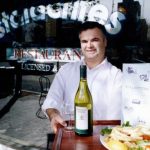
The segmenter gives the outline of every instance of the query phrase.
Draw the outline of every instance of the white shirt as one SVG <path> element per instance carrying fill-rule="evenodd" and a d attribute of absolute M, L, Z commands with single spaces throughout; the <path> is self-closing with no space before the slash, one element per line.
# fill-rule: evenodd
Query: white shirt
<path fill-rule="evenodd" d="M 105 59 L 102 63 L 91 69 L 87 69 L 87 80 L 88 84 L 93 100 L 93 119 L 96 120 L 102 120 L 121 119 L 121 104 L 122 98 L 121 100 L 122 80 L 122 71 L 111 64 Z M 73 106 L 74 104 L 74 98 L 79 85 L 80 77 L 80 65 L 84 63 L 82 59 L 81 61 L 69 63 L 66 64 L 60 68 L 58 73 L 56 74 L 50 89 L 44 102 L 42 106 L 43 111 L 46 111 L 46 109 L 51 108 L 55 108 L 59 110 L 61 113 L 61 109 L 64 102 L 71 101 Z"/>

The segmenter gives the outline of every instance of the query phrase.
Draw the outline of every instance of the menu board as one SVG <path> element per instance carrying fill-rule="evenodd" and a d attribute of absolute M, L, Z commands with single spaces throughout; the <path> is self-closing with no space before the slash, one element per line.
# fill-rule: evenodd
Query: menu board
<path fill-rule="evenodd" d="M 150 63 L 142 63 L 140 64 L 123 64 L 123 85 L 122 89 L 123 103 L 123 122 L 128 121 L 129 121 L 131 125 L 143 124 L 144 125 L 150 125 Z"/>

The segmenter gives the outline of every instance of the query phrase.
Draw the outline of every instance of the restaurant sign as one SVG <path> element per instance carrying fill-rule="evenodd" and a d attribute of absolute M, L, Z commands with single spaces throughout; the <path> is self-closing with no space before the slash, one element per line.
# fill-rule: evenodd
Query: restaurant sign
<path fill-rule="evenodd" d="M 21 62 L 21 69 L 23 74 L 35 74 L 33 75 L 38 74 L 43 74 L 41 75 L 46 74 L 53 74 L 53 72 L 57 71 L 57 69 L 56 67 L 54 71 L 54 64 L 49 62 L 48 63 L 42 62 L 27 61 L 25 62 Z"/>
<path fill-rule="evenodd" d="M 81 53 L 80 48 L 7 48 L 6 50 L 7 60 L 11 60 L 28 61 L 45 62 L 70 62 L 80 60 L 82 56 Z"/>
<path fill-rule="evenodd" d="M 118 34 L 121 30 L 122 26 L 121 21 L 125 20 L 125 16 L 123 13 L 116 11 L 109 15 L 109 13 L 108 8 L 99 2 L 92 1 L 88 1 L 78 0 L 78 1 L 63 3 L 58 3 L 50 4 L 46 5 L 32 6 L 29 8 L 24 8 L 21 15 L 20 13 L 19 15 L 18 9 L 13 11 L 9 14 L 4 11 L 0 14 L 1 18 L 0 19 L 0 38 L 4 38 L 5 34 L 11 32 L 12 29 L 16 29 L 21 26 L 23 26 L 33 21 L 46 20 L 47 17 L 55 19 L 67 19 L 76 21 L 83 22 L 87 20 L 90 21 L 94 21 L 104 25 L 108 33 L 113 35 Z"/>
<path fill-rule="evenodd" d="M 54 66 L 54 62 L 72 62 L 80 60 L 82 57 L 81 53 L 79 48 L 7 48 L 6 51 L 6 59 L 9 61 L 15 61 L 21 64 L 21 70 L 23 70 L 23 73 L 26 74 L 35 74 L 44 73 L 51 74 L 52 71 L 56 71 L 59 69 Z"/>

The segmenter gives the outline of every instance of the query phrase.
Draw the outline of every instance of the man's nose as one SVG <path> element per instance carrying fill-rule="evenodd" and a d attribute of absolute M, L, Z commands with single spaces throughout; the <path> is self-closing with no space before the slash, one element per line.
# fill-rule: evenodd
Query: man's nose
<path fill-rule="evenodd" d="M 88 41 L 87 46 L 88 47 L 92 47 L 92 45 L 91 41 Z"/>

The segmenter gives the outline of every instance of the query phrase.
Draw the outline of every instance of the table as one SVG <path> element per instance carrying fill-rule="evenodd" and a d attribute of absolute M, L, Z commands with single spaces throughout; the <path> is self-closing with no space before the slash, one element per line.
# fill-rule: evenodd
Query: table
<path fill-rule="evenodd" d="M 100 130 L 107 125 L 120 125 L 120 120 L 96 120 L 98 121 L 93 121 L 93 134 L 92 136 L 82 137 L 75 134 L 74 131 L 66 131 L 63 127 L 59 126 L 58 129 L 57 133 L 56 133 L 52 148 L 54 150 L 65 150 L 69 149 L 74 150 L 93 150 L 91 149 L 100 150 L 107 150 L 100 142 L 100 137 L 99 139 L 100 134 Z"/>

